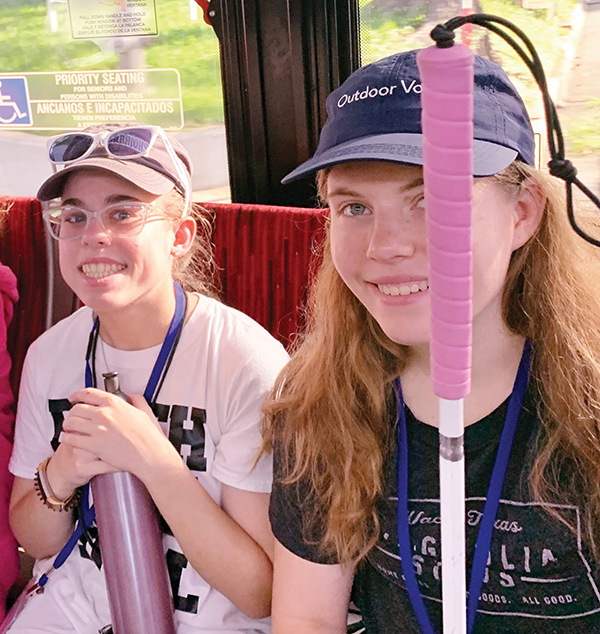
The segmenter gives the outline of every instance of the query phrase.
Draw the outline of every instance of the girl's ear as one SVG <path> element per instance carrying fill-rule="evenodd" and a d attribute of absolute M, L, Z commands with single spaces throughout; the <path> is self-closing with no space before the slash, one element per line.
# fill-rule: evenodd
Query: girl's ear
<path fill-rule="evenodd" d="M 179 221 L 178 225 L 175 227 L 173 244 L 171 251 L 171 255 L 176 258 L 184 256 L 189 251 L 193 244 L 196 233 L 196 222 L 194 218 L 190 216 L 187 216 Z"/>
<path fill-rule="evenodd" d="M 539 186 L 531 180 L 528 180 L 523 183 L 515 201 L 516 222 L 514 228 L 512 248 L 513 251 L 524 245 L 536 232 L 543 216 L 547 198 Z"/>

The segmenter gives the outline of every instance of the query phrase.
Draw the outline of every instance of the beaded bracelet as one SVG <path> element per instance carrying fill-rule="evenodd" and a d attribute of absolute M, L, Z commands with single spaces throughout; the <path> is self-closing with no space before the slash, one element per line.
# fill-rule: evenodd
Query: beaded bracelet
<path fill-rule="evenodd" d="M 67 499 L 63 500 L 57 498 L 52 489 L 49 482 L 47 472 L 47 468 L 50 461 L 51 457 L 48 457 L 38 465 L 34 479 L 34 487 L 42 502 L 48 507 L 54 511 L 63 512 L 71 509 L 77 506 L 80 496 L 80 490 L 76 489 Z"/>

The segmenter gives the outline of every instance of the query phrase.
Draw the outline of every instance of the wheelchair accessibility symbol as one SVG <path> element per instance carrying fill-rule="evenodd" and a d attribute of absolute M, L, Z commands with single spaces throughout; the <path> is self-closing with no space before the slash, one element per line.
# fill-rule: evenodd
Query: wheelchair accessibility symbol
<path fill-rule="evenodd" d="M 14 77 L 0 76 L 0 127 L 5 126 L 30 126 L 32 123 L 26 77 Z"/>

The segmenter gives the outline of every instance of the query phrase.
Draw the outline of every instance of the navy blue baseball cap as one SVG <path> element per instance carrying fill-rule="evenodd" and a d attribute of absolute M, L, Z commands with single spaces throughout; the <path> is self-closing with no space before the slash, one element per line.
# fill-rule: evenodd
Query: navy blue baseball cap
<path fill-rule="evenodd" d="M 328 96 L 326 104 L 328 118 L 321 132 L 319 145 L 313 157 L 288 174 L 281 182 L 286 184 L 329 166 L 348 161 L 381 160 L 422 166 L 421 87 L 416 58 L 417 50 L 393 55 L 358 69 L 337 89 Z M 530 120 L 523 102 L 504 71 L 497 64 L 475 55 L 474 70 L 474 176 L 489 176 L 497 173 L 517 159 L 534 166 L 534 136 Z"/>

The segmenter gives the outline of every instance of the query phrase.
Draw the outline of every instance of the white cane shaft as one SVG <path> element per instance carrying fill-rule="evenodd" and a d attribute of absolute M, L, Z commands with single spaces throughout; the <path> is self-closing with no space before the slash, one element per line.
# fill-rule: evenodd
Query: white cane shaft
<path fill-rule="evenodd" d="M 440 398 L 440 478 L 441 524 L 442 585 L 443 617 L 443 634 L 466 634 L 466 569 L 465 546 L 465 480 L 463 435 L 464 423 L 462 401 L 450 401 Z"/>

